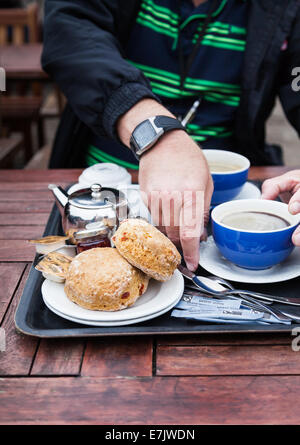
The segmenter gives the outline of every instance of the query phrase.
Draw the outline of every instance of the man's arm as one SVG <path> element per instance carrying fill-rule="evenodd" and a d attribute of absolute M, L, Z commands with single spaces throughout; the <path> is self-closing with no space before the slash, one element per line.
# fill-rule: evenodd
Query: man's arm
<path fill-rule="evenodd" d="M 116 37 L 114 23 L 119 2 L 115 0 L 46 0 L 45 5 L 44 34 L 44 48 L 42 58 L 43 68 L 56 82 L 66 96 L 72 108 L 79 118 L 96 133 L 103 133 L 102 127 L 110 138 L 116 138 L 115 125 L 119 117 L 126 112 L 141 99 L 148 97 L 160 101 L 153 93 L 147 80 L 141 72 L 125 60 L 121 53 L 120 45 Z"/>
<path fill-rule="evenodd" d="M 188 268 L 194 271 L 197 267 L 199 260 L 199 244 L 205 230 L 204 226 L 208 221 L 210 203 L 213 190 L 213 182 L 209 172 L 206 160 L 199 146 L 183 130 L 175 130 L 166 134 L 149 150 L 140 158 L 139 179 L 142 196 L 151 211 L 152 220 L 177 245 L 181 244 L 184 257 Z M 117 131 L 122 142 L 128 146 L 131 133 L 140 122 L 149 117 L 162 114 L 174 117 L 169 111 L 152 99 L 143 99 L 120 118 L 117 125 Z"/>

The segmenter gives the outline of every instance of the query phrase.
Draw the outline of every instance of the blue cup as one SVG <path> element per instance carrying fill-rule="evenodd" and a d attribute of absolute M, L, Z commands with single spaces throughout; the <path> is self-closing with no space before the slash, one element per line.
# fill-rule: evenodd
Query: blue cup
<path fill-rule="evenodd" d="M 207 160 L 214 184 L 214 191 L 212 196 L 211 203 L 213 206 L 232 200 L 240 193 L 248 178 L 248 173 L 250 166 L 250 161 L 242 155 L 230 151 L 220 150 L 215 150 L 203 150 L 203 153 Z M 220 167 L 228 171 L 218 171 Z"/>
<path fill-rule="evenodd" d="M 294 248 L 292 241 L 292 234 L 300 222 L 300 215 L 291 215 L 288 210 L 288 205 L 281 202 L 275 201 L 255 199 L 240 200 L 224 203 L 215 207 L 211 213 L 213 237 L 216 245 L 223 256 L 236 265 L 243 268 L 255 270 L 267 269 L 283 261 L 290 255 Z M 265 231 L 245 230 L 232 228 L 222 222 L 225 216 L 245 211 L 246 212 L 257 212 L 266 213 L 277 216 L 285 220 L 289 225 L 281 229 Z"/>

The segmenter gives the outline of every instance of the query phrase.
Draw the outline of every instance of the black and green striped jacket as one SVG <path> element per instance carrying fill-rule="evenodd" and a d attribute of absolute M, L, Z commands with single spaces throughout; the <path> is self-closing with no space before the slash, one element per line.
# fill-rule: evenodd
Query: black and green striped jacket
<path fill-rule="evenodd" d="M 61 120 L 53 150 L 50 167 L 74 167 L 83 165 L 86 147 L 91 133 L 106 137 L 108 141 L 117 140 L 116 125 L 118 118 L 144 97 L 157 97 L 150 82 L 157 82 L 157 88 L 166 83 L 159 79 L 150 78 L 150 69 L 145 73 L 127 60 L 126 50 L 141 7 L 141 0 L 126 0 L 126 8 L 123 0 L 46 0 L 45 5 L 43 67 L 53 77 L 67 97 L 68 104 Z M 247 35 L 238 39 L 242 41 L 246 38 L 242 73 L 239 93 L 231 96 L 239 96 L 239 104 L 235 117 L 232 132 L 239 151 L 249 157 L 253 165 L 277 164 L 280 160 L 265 142 L 265 123 L 271 112 L 275 99 L 279 97 L 289 120 L 299 134 L 300 132 L 300 94 L 292 89 L 293 69 L 300 66 L 300 5 L 298 0 L 247 0 L 249 7 L 247 27 Z M 214 38 L 209 43 L 220 44 L 215 37 L 222 38 L 219 27 L 217 32 L 210 31 Z M 189 74 L 190 79 L 198 78 Z M 172 41 L 176 46 L 176 37 Z M 235 42 L 236 46 L 244 44 Z"/>
<path fill-rule="evenodd" d="M 187 125 L 187 132 L 203 148 L 227 149 L 236 150 L 233 134 L 234 121 L 240 98 L 240 85 L 246 39 L 246 26 L 249 1 L 241 0 L 216 0 L 216 6 L 190 70 L 181 87 L 180 49 L 185 57 L 190 54 L 202 29 L 211 3 L 206 2 L 195 8 L 191 0 L 182 0 L 178 6 L 175 0 L 142 0 L 126 50 L 127 60 L 140 70 L 149 80 L 152 90 L 175 116 L 184 116 L 194 101 L 201 97 L 202 102 L 192 123 Z M 138 168 L 138 164 L 133 155 L 120 144 L 113 142 L 109 144 L 95 136 L 87 149 L 86 162 L 88 166 L 101 162 L 114 162 L 126 167 Z"/>

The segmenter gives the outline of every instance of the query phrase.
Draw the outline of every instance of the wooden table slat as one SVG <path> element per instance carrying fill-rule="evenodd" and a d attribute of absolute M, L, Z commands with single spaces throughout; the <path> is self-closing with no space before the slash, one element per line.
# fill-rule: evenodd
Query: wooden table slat
<path fill-rule="evenodd" d="M 73 183 L 77 181 L 83 170 L 84 169 L 67 169 L 33 170 L 4 170 L 0 170 L 0 182 L 9 183 L 23 182 L 32 183 L 44 183 L 48 185 L 49 183 L 64 184 Z M 132 182 L 137 184 L 138 175 L 138 171 L 129 169 L 129 171 L 132 176 Z"/>
<path fill-rule="evenodd" d="M 36 214 L 43 213 L 49 213 L 54 203 L 53 201 L 43 201 L 37 200 L 39 201 L 32 200 L 20 201 L 17 200 L 13 201 L 7 201 L 1 202 L 0 212 L 3 213 L 17 213 L 15 214 L 24 213 Z"/>
<path fill-rule="evenodd" d="M 133 376 L 129 378 L 113 378 L 109 379 L 80 377 L 41 378 L 13 378 L 0 380 L 1 399 L 0 412 L 0 423 L 58 424 L 161 425 L 240 424 L 298 424 L 300 415 L 300 376 L 254 376 L 214 377 L 149 377 L 137 378 Z"/>
<path fill-rule="evenodd" d="M 43 225 L 38 225 L 34 226 L 0 226 L 0 240 L 25 240 L 36 239 L 42 236 L 43 232 L 44 234 L 45 226 Z"/>
<path fill-rule="evenodd" d="M 49 212 L 45 213 L 40 213 L 36 214 L 26 213 L 0 213 L 0 226 L 8 226 L 6 227 L 15 226 L 38 226 L 43 225 L 45 226 L 48 220 L 49 216 Z M 1 209 L 1 204 L 0 207 Z"/>
<path fill-rule="evenodd" d="M 19 192 L 44 192 L 48 190 L 48 181 L 44 182 L 2 182 L 2 174 L 3 170 L 1 171 L 0 169 L 0 191 L 2 192 L 11 193 L 11 192 L 15 194 L 15 197 L 19 196 Z M 69 183 L 65 183 L 60 181 L 59 185 L 65 188 L 69 185 Z M 76 182 L 75 179 L 71 182 Z M 18 192 L 17 194 L 15 193 Z"/>
<path fill-rule="evenodd" d="M 81 366 L 85 343 L 83 339 L 42 339 L 40 343 L 36 354 L 31 372 L 31 376 L 56 375 L 79 375 Z"/>
<path fill-rule="evenodd" d="M 254 345 L 248 346 L 244 345 L 226 346 L 204 346 L 182 347 L 162 346 L 157 348 L 157 354 L 156 371 L 157 375 L 266 375 L 300 375 L 300 355 L 292 350 L 291 346 L 292 338 L 291 339 L 290 345 Z"/>
<path fill-rule="evenodd" d="M 1 282 L 0 291 L 0 324 L 18 284 L 20 278 L 25 270 L 26 264 L 19 263 L 12 263 L 10 264 L 0 264 L 0 284 Z"/>
<path fill-rule="evenodd" d="M 54 183 L 60 184 L 61 183 L 71 183 L 76 182 L 78 178 L 82 172 L 82 169 L 75 169 L 35 170 L 4 170 L 0 170 L 0 182 L 9 183 L 16 183 L 21 182 L 32 183 L 43 183 L 47 184 Z"/>
<path fill-rule="evenodd" d="M 86 349 L 83 361 L 81 373 L 84 376 L 102 377 L 137 376 L 152 376 L 152 337 L 123 337 L 121 338 L 99 339 L 89 340 Z"/>
<path fill-rule="evenodd" d="M 7 375 L 28 375 L 32 364 L 37 345 L 39 340 L 34 337 L 26 336 L 17 332 L 15 328 L 14 315 L 16 310 L 26 282 L 30 268 L 28 265 L 23 276 L 20 284 L 11 304 L 10 305 L 3 322 L 0 327 L 5 330 L 6 344 L 5 352 L 0 352 L 0 376 Z M 0 381 L 0 391 L 1 389 L 1 379 Z"/>
<path fill-rule="evenodd" d="M 4 202 L 18 202 L 23 201 L 27 202 L 38 201 L 50 201 L 54 204 L 54 199 L 53 195 L 49 189 L 48 191 L 46 186 L 43 190 L 30 190 L 16 191 L 6 191 L 0 190 L 0 197 L 1 207 Z"/>
<path fill-rule="evenodd" d="M 7 262 L 7 261 L 22 262 L 32 262 L 36 254 L 36 250 L 34 245 L 30 244 L 27 240 L 1 240 L 0 245 L 0 261 Z"/>

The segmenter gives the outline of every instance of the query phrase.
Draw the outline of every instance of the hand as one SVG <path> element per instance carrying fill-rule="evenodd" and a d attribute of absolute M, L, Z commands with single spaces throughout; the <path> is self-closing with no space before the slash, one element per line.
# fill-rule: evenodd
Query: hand
<path fill-rule="evenodd" d="M 273 199 L 277 198 L 280 194 L 288 192 L 291 196 L 289 203 L 289 212 L 294 215 L 300 214 L 300 170 L 293 170 L 282 175 L 265 181 L 262 186 L 262 199 Z M 294 231 L 292 240 L 296 246 L 300 246 L 300 224 L 299 227 Z"/>
<path fill-rule="evenodd" d="M 201 150 L 195 142 L 182 130 L 175 130 L 164 135 L 153 148 L 148 151 L 140 158 L 139 181 L 143 199 L 148 206 L 154 223 L 176 244 L 181 244 L 185 261 L 189 269 L 193 270 L 197 268 L 199 260 L 199 248 L 200 238 L 204 233 L 204 224 L 208 222 L 210 202 L 213 190 L 213 183 L 206 160 Z M 136 125 L 148 117 L 160 114 L 175 117 L 155 101 L 146 99 L 140 102 L 119 120 L 118 131 L 121 140 L 128 146 L 130 135 Z"/>
<path fill-rule="evenodd" d="M 187 134 L 179 130 L 165 135 L 154 148 L 143 155 L 140 162 L 139 180 L 141 191 L 145 193 L 154 223 L 160 227 L 175 244 L 181 243 L 185 261 L 189 270 L 194 270 L 198 267 L 200 238 L 204 231 L 205 225 L 208 221 L 210 202 L 213 189 L 212 181 L 205 158 L 200 149 Z"/>

